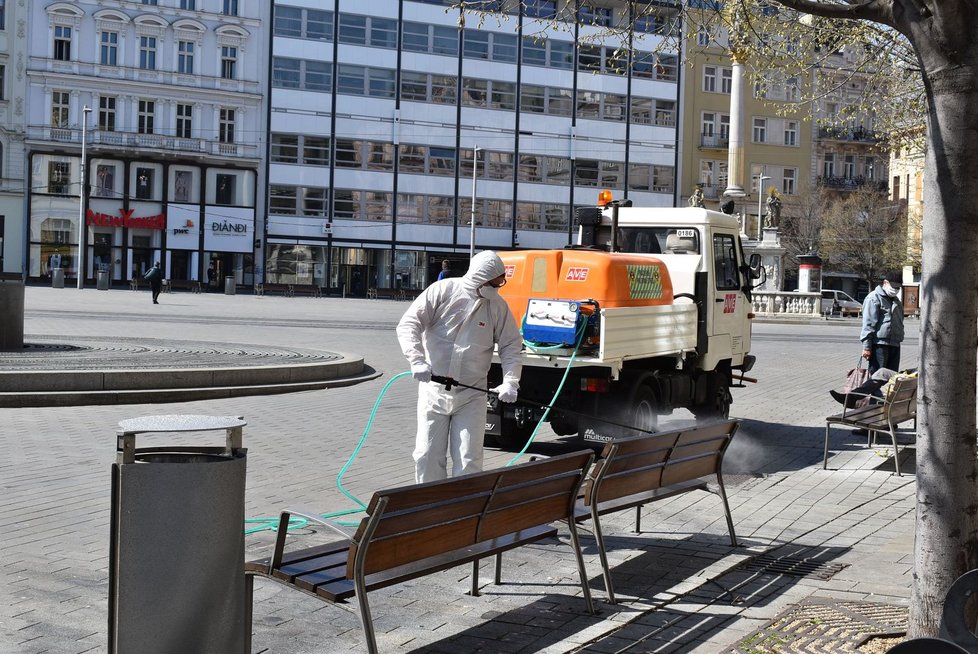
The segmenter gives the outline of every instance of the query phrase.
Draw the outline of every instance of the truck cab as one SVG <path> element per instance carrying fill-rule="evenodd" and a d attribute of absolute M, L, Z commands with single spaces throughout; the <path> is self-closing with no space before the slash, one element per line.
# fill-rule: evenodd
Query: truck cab
<path fill-rule="evenodd" d="M 579 245 L 611 251 L 652 255 L 663 262 L 670 271 L 675 297 L 702 303 L 698 347 L 700 369 L 712 370 L 725 361 L 735 368 L 742 367 L 751 348 L 750 327 L 751 307 L 750 294 L 754 274 L 743 252 L 737 220 L 730 215 L 701 208 L 647 208 L 621 207 L 613 204 L 591 212 L 580 210 Z"/>

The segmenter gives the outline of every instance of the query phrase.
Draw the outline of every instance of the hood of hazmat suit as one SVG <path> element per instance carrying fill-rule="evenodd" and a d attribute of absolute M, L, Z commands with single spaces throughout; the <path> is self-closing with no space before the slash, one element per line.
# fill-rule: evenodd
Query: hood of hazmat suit
<path fill-rule="evenodd" d="M 445 279 L 432 283 L 409 307 L 398 324 L 396 332 L 403 353 L 412 366 L 428 362 L 434 375 L 450 377 L 465 384 L 485 389 L 494 346 L 498 348 L 504 379 L 517 385 L 521 372 L 522 339 L 514 318 L 505 301 L 495 293 L 486 298 L 479 296 L 483 285 L 505 273 L 505 266 L 495 252 L 483 251 L 473 257 L 468 270 L 463 277 Z M 486 402 L 486 393 L 459 388 L 446 391 L 443 385 L 430 382 L 422 384 L 421 392 L 429 398 L 433 411 L 452 415 L 461 404 L 473 401 Z"/>

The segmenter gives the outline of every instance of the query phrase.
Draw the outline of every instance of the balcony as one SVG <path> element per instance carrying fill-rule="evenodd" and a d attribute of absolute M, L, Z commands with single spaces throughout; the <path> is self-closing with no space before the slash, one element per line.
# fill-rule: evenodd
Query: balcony
<path fill-rule="evenodd" d="M 833 189 L 846 190 L 854 190 L 860 187 L 867 186 L 875 190 L 886 192 L 888 188 L 887 182 L 868 179 L 863 176 L 850 177 L 820 176 L 816 178 L 817 184 Z"/>
<path fill-rule="evenodd" d="M 849 142 L 860 142 L 877 143 L 880 139 L 876 132 L 862 127 L 849 128 L 841 127 L 820 127 L 818 133 L 818 138 L 824 140 L 829 140 Z"/>
<path fill-rule="evenodd" d="M 701 134 L 700 145 L 700 149 L 727 149 L 729 146 L 729 136 L 724 134 Z"/>
<path fill-rule="evenodd" d="M 87 145 L 97 151 L 120 149 L 131 150 L 144 149 L 222 158 L 258 159 L 260 155 L 258 144 L 226 143 L 216 140 L 196 138 L 180 138 L 172 135 L 156 134 L 145 134 L 117 131 L 89 130 Z M 59 128 L 37 125 L 30 125 L 27 130 L 27 140 L 38 142 L 55 142 L 81 145 L 81 128 Z"/>

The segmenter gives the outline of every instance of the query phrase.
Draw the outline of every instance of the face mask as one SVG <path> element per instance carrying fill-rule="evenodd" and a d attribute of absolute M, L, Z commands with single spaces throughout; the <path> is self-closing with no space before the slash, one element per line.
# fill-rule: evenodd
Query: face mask
<path fill-rule="evenodd" d="M 891 286 L 884 286 L 883 289 L 888 296 L 892 298 L 897 296 L 899 292 L 899 289 L 894 288 Z"/>
<path fill-rule="evenodd" d="M 479 296 L 483 298 L 488 300 L 499 299 L 500 297 L 498 288 L 488 285 L 484 285 L 478 289 Z"/>

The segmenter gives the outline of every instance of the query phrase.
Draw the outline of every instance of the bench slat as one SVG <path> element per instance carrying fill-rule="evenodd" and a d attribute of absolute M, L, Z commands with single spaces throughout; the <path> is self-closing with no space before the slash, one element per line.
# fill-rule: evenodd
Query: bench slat
<path fill-rule="evenodd" d="M 667 465 L 662 472 L 661 486 L 667 486 L 694 478 L 698 478 L 717 473 L 720 462 L 720 455 L 716 453 L 712 455 L 686 459 Z"/>
<path fill-rule="evenodd" d="M 488 513 L 480 524 L 479 533 L 480 540 L 498 538 L 515 529 L 525 529 L 543 523 L 547 523 L 567 518 L 570 514 L 573 505 L 568 494 L 562 496 L 556 495 L 545 498 L 527 505 L 511 506 Z"/>
<path fill-rule="evenodd" d="M 479 523 L 479 515 L 457 521 L 433 525 L 423 530 L 399 533 L 372 540 L 369 544 L 364 563 L 364 574 L 370 574 L 380 570 L 410 563 L 460 549 L 477 542 L 476 534 Z M 351 565 L 356 550 L 352 547 L 350 561 Z"/>
<path fill-rule="evenodd" d="M 481 495 L 449 499 L 441 499 L 438 504 L 427 508 L 423 507 L 417 507 L 392 513 L 387 512 L 378 525 L 374 533 L 374 539 L 386 537 L 391 535 L 430 528 L 442 524 L 450 524 L 466 518 L 478 517 L 485 509 L 489 496 L 488 492 Z"/>

